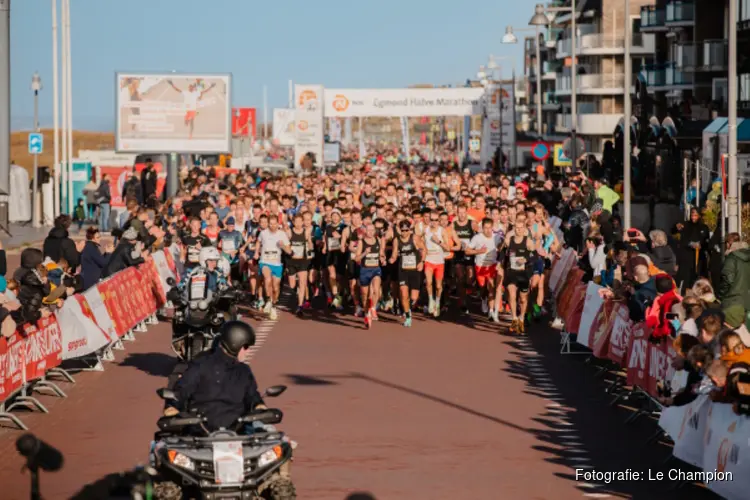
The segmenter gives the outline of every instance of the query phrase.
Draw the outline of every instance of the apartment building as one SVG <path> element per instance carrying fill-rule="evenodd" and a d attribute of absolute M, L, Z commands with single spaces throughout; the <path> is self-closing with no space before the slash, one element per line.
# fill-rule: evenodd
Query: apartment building
<path fill-rule="evenodd" d="M 556 77 L 558 72 L 562 70 L 563 62 L 555 59 L 556 36 L 562 30 L 558 28 L 551 28 L 540 33 L 538 41 L 535 36 L 524 38 L 524 73 L 526 77 L 526 88 L 528 119 L 528 132 L 533 135 L 551 136 L 555 135 L 556 115 L 560 108 L 555 92 Z M 542 119 L 541 126 L 541 131 L 537 130 L 537 77 L 537 43 L 540 43 L 539 52 L 540 58 Z"/>
<path fill-rule="evenodd" d="M 612 134 L 623 116 L 624 106 L 624 92 L 632 88 L 633 82 L 624 82 L 625 27 L 626 19 L 630 22 L 632 36 L 630 50 L 635 69 L 653 62 L 656 34 L 641 32 L 641 7 L 652 4 L 655 0 L 630 0 L 630 12 L 625 12 L 624 0 L 576 0 L 576 42 L 577 80 L 576 84 L 577 110 L 577 134 L 585 141 L 587 152 L 600 153 L 605 142 L 612 139 Z M 558 14 L 554 19 L 554 24 L 561 29 L 555 41 L 553 58 L 559 65 L 555 74 L 554 94 L 556 103 L 561 111 L 556 114 L 554 132 L 558 134 L 567 134 L 571 129 L 572 61 L 571 25 L 572 13 Z M 563 0 L 552 3 L 556 6 L 571 6 L 570 0 Z"/>
<path fill-rule="evenodd" d="M 728 0 L 651 0 L 651 5 L 644 5 L 641 9 L 641 31 L 656 34 L 656 59 L 653 64 L 645 66 L 641 72 L 654 99 L 654 112 L 659 119 L 668 113 L 677 114 L 683 119 L 709 119 L 718 116 L 726 116 L 728 100 Z M 750 117 L 750 0 L 735 0 L 738 5 L 738 58 L 738 116 Z"/>

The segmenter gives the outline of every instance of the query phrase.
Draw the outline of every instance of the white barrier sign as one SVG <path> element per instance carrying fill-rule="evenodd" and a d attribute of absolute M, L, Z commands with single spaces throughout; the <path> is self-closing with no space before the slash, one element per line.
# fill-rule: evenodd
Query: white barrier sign
<path fill-rule="evenodd" d="M 591 348 L 590 341 L 591 328 L 596 317 L 605 300 L 598 294 L 602 287 L 590 281 L 587 286 L 585 301 L 577 338 L 577 343 Z"/>
<path fill-rule="evenodd" d="M 323 85 L 295 85 L 295 168 L 299 166 L 302 160 L 309 152 L 315 156 L 315 163 L 320 167 L 324 162 L 324 146 Z"/>
<path fill-rule="evenodd" d="M 272 141 L 274 145 L 283 146 L 293 146 L 295 143 L 295 109 L 277 108 L 273 110 L 273 134 Z"/>
<path fill-rule="evenodd" d="M 477 115 L 482 113 L 482 97 L 484 88 L 409 88 L 405 89 L 325 89 L 325 117 L 411 117 L 434 116 L 458 116 Z"/>
<path fill-rule="evenodd" d="M 97 324 L 107 334 L 112 341 L 117 340 L 118 336 L 113 323 L 97 287 L 92 287 L 83 294 L 87 301 Z"/>
<path fill-rule="evenodd" d="M 107 345 L 111 341 L 98 325 L 89 317 L 85 315 L 79 302 L 75 297 L 70 297 L 65 300 L 62 308 L 55 313 L 62 332 L 62 359 L 66 360 L 88 355 Z M 116 334 L 113 339 L 117 339 Z"/>

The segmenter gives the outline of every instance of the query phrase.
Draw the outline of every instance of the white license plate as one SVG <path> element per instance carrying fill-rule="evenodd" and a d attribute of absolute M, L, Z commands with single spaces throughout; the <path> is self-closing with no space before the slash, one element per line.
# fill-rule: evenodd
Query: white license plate
<path fill-rule="evenodd" d="M 213 457 L 216 483 L 220 484 L 241 483 L 244 479 L 244 460 L 242 442 L 222 442 L 220 443 L 213 443 Z"/>

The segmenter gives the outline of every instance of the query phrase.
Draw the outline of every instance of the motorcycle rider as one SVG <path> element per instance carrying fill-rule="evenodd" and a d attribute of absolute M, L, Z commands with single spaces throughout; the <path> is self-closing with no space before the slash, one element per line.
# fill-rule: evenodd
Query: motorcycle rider
<path fill-rule="evenodd" d="M 250 367 L 243 361 L 255 343 L 255 332 L 251 326 L 241 321 L 228 321 L 222 325 L 215 349 L 208 354 L 195 358 L 175 385 L 173 390 L 178 400 L 169 402 L 164 411 L 165 416 L 170 417 L 189 410 L 195 410 L 207 419 L 205 425 L 208 429 L 231 428 L 239 418 L 252 411 L 267 409 L 258 388 L 257 382 Z"/>
<path fill-rule="evenodd" d="M 219 290 L 220 286 L 227 283 L 227 274 L 220 264 L 223 259 L 218 249 L 214 247 L 205 247 L 200 250 L 199 259 L 199 265 L 188 272 L 181 282 L 185 288 L 184 293 L 188 293 L 192 278 L 201 274 L 206 276 L 206 284 L 207 292 L 215 293 Z"/>

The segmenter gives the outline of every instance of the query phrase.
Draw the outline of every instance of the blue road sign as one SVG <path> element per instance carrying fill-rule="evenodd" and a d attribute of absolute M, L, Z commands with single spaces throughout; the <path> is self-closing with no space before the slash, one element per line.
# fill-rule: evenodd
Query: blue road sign
<path fill-rule="evenodd" d="M 549 157 L 550 153 L 549 147 L 545 143 L 541 142 L 537 142 L 532 146 L 531 153 L 535 160 L 542 161 L 546 160 Z"/>
<path fill-rule="evenodd" d="M 29 154 L 36 155 L 43 153 L 43 142 L 44 144 L 43 134 L 39 133 L 29 133 L 28 146 Z"/>

